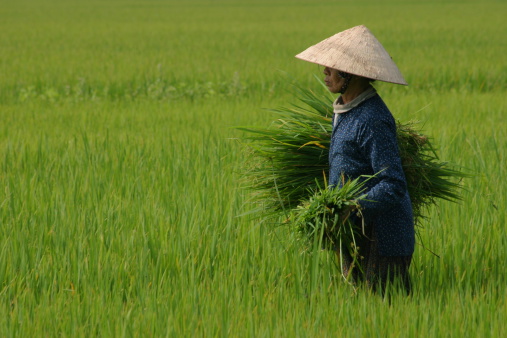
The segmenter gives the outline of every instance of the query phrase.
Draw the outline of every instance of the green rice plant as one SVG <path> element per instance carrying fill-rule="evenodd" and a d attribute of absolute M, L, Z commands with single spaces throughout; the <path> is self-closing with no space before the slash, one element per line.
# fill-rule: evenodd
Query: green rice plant
<path fill-rule="evenodd" d="M 229 0 L 79 1 L 53 0 L 0 1 L 0 43 L 2 47 L 0 94 L 0 255 L 0 337 L 79 336 L 331 336 L 345 332 L 350 336 L 473 336 L 503 337 L 507 334 L 506 216 L 507 110 L 504 53 L 506 1 L 403 1 L 315 1 Z M 274 68 L 294 75 L 301 86 L 311 88 L 315 82 L 308 72 L 308 65 L 292 58 L 302 46 L 361 21 L 375 30 L 410 83 L 410 88 L 378 84 L 380 93 L 400 120 L 407 121 L 419 107 L 430 105 L 424 113 L 424 129 L 438 137 L 438 155 L 480 173 L 467 181 L 463 204 L 443 203 L 429 209 L 420 236 L 440 258 L 416 249 L 410 271 L 415 290 L 411 297 L 393 297 L 390 304 L 365 292 L 355 293 L 342 282 L 335 255 L 315 245 L 311 255 L 303 254 L 289 226 L 267 227 L 252 216 L 238 217 L 249 211 L 245 191 L 237 190 L 245 150 L 229 139 L 245 136 L 230 125 L 260 125 L 273 119 L 270 112 L 249 113 L 257 107 L 277 107 L 293 101 L 290 83 L 280 78 Z M 320 14 L 340 11 L 342 20 L 333 27 Z M 315 174 L 324 177 L 325 165 Z M 395 13 L 397 20 L 384 20 Z"/>
<path fill-rule="evenodd" d="M 424 217 L 425 209 L 437 203 L 438 199 L 454 202 L 461 200 L 461 180 L 471 175 L 452 167 L 448 162 L 441 162 L 434 147 L 427 136 L 420 133 L 415 127 L 415 123 L 411 122 L 404 124 L 398 121 L 397 124 L 397 136 L 400 155 L 410 197 L 416 222 L 420 222 Z"/>
<path fill-rule="evenodd" d="M 343 184 L 338 188 L 331 189 L 327 187 L 317 190 L 306 200 L 296 208 L 292 210 L 289 218 L 290 224 L 298 234 L 307 247 L 315 249 L 320 248 L 342 252 L 348 252 L 354 263 L 352 267 L 362 269 L 359 260 L 359 246 L 357 245 L 356 236 L 364 232 L 364 221 L 360 227 L 358 220 L 352 220 L 350 216 L 354 213 L 360 218 L 357 219 L 362 219 L 361 209 L 359 201 L 366 198 L 365 187 L 365 183 L 373 176 L 367 177 L 362 176 L 352 180 L 346 181 L 342 178 Z M 351 275 L 343 277 L 347 280 Z"/>
<path fill-rule="evenodd" d="M 330 141 L 332 114 L 331 108 L 332 97 L 319 97 L 311 91 L 297 88 L 299 92 L 299 99 L 302 104 L 268 110 L 279 117 L 268 128 L 260 127 L 238 128 L 249 133 L 247 138 L 252 141 L 249 145 L 253 152 L 253 156 L 261 160 L 251 162 L 255 165 L 248 170 L 248 185 L 253 188 L 254 196 L 253 200 L 261 202 L 268 212 L 276 214 L 281 211 L 290 210 L 309 197 L 309 192 L 317 190 L 319 186 L 325 186 L 325 178 L 328 165 L 328 150 Z"/>

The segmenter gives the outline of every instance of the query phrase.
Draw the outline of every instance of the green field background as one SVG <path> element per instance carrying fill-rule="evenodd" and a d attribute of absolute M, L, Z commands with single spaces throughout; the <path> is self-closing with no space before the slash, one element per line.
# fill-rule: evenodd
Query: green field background
<path fill-rule="evenodd" d="M 229 336 L 502 337 L 507 335 L 507 241 L 506 237 L 507 117 L 507 3 L 503 1 L 428 1 L 178 0 L 1 0 L 0 11 L 0 335 L 8 337 L 53 336 Z M 360 288 L 357 293 L 341 279 L 335 256 L 326 252 L 306 253 L 287 229 L 258 221 L 242 185 L 249 152 L 241 141 L 246 136 L 233 127 L 245 125 L 267 126 L 275 117 L 264 109 L 297 102 L 292 84 L 318 89 L 314 76 L 323 70 L 294 58 L 298 52 L 335 33 L 359 24 L 367 25 L 388 50 L 409 83 L 407 87 L 378 83 L 376 87 L 398 120 L 419 120 L 422 129 L 433 138 L 442 159 L 461 165 L 475 175 L 466 181 L 462 204 L 443 202 L 428 211 L 411 267 L 414 290 L 410 298 L 394 293 L 389 302 Z"/>

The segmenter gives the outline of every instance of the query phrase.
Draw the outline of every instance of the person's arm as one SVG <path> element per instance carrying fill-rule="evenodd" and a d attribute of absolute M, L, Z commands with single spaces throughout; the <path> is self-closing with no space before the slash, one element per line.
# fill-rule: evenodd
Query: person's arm
<path fill-rule="evenodd" d="M 377 182 L 367 193 L 366 200 L 360 201 L 362 211 L 365 216 L 371 216 L 391 208 L 399 202 L 404 196 L 406 192 L 406 182 L 400 159 L 397 141 L 395 124 L 384 120 L 377 120 L 370 124 L 363 127 L 360 134 L 360 147 L 363 155 L 370 159 L 373 172 L 376 173 L 375 182 Z"/>

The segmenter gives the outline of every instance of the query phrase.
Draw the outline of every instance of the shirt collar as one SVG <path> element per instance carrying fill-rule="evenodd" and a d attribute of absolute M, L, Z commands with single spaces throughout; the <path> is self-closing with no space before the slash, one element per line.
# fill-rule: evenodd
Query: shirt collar
<path fill-rule="evenodd" d="M 339 102 L 341 102 L 341 96 L 337 98 L 333 104 L 333 109 L 335 114 L 339 114 L 344 113 L 348 111 L 357 106 L 368 99 L 376 95 L 377 93 L 375 89 L 376 88 L 370 87 L 351 101 L 347 103 L 343 104 Z"/>

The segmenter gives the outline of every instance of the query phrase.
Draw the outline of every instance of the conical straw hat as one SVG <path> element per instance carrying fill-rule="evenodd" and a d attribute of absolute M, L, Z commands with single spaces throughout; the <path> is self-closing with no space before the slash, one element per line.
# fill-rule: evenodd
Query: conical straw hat
<path fill-rule="evenodd" d="M 339 70 L 348 73 L 376 80 L 398 84 L 407 85 L 407 84 L 400 71 L 380 42 L 375 37 L 364 24 L 349 29 L 334 35 L 307 49 L 296 56 L 298 58 L 303 60 Z"/>

